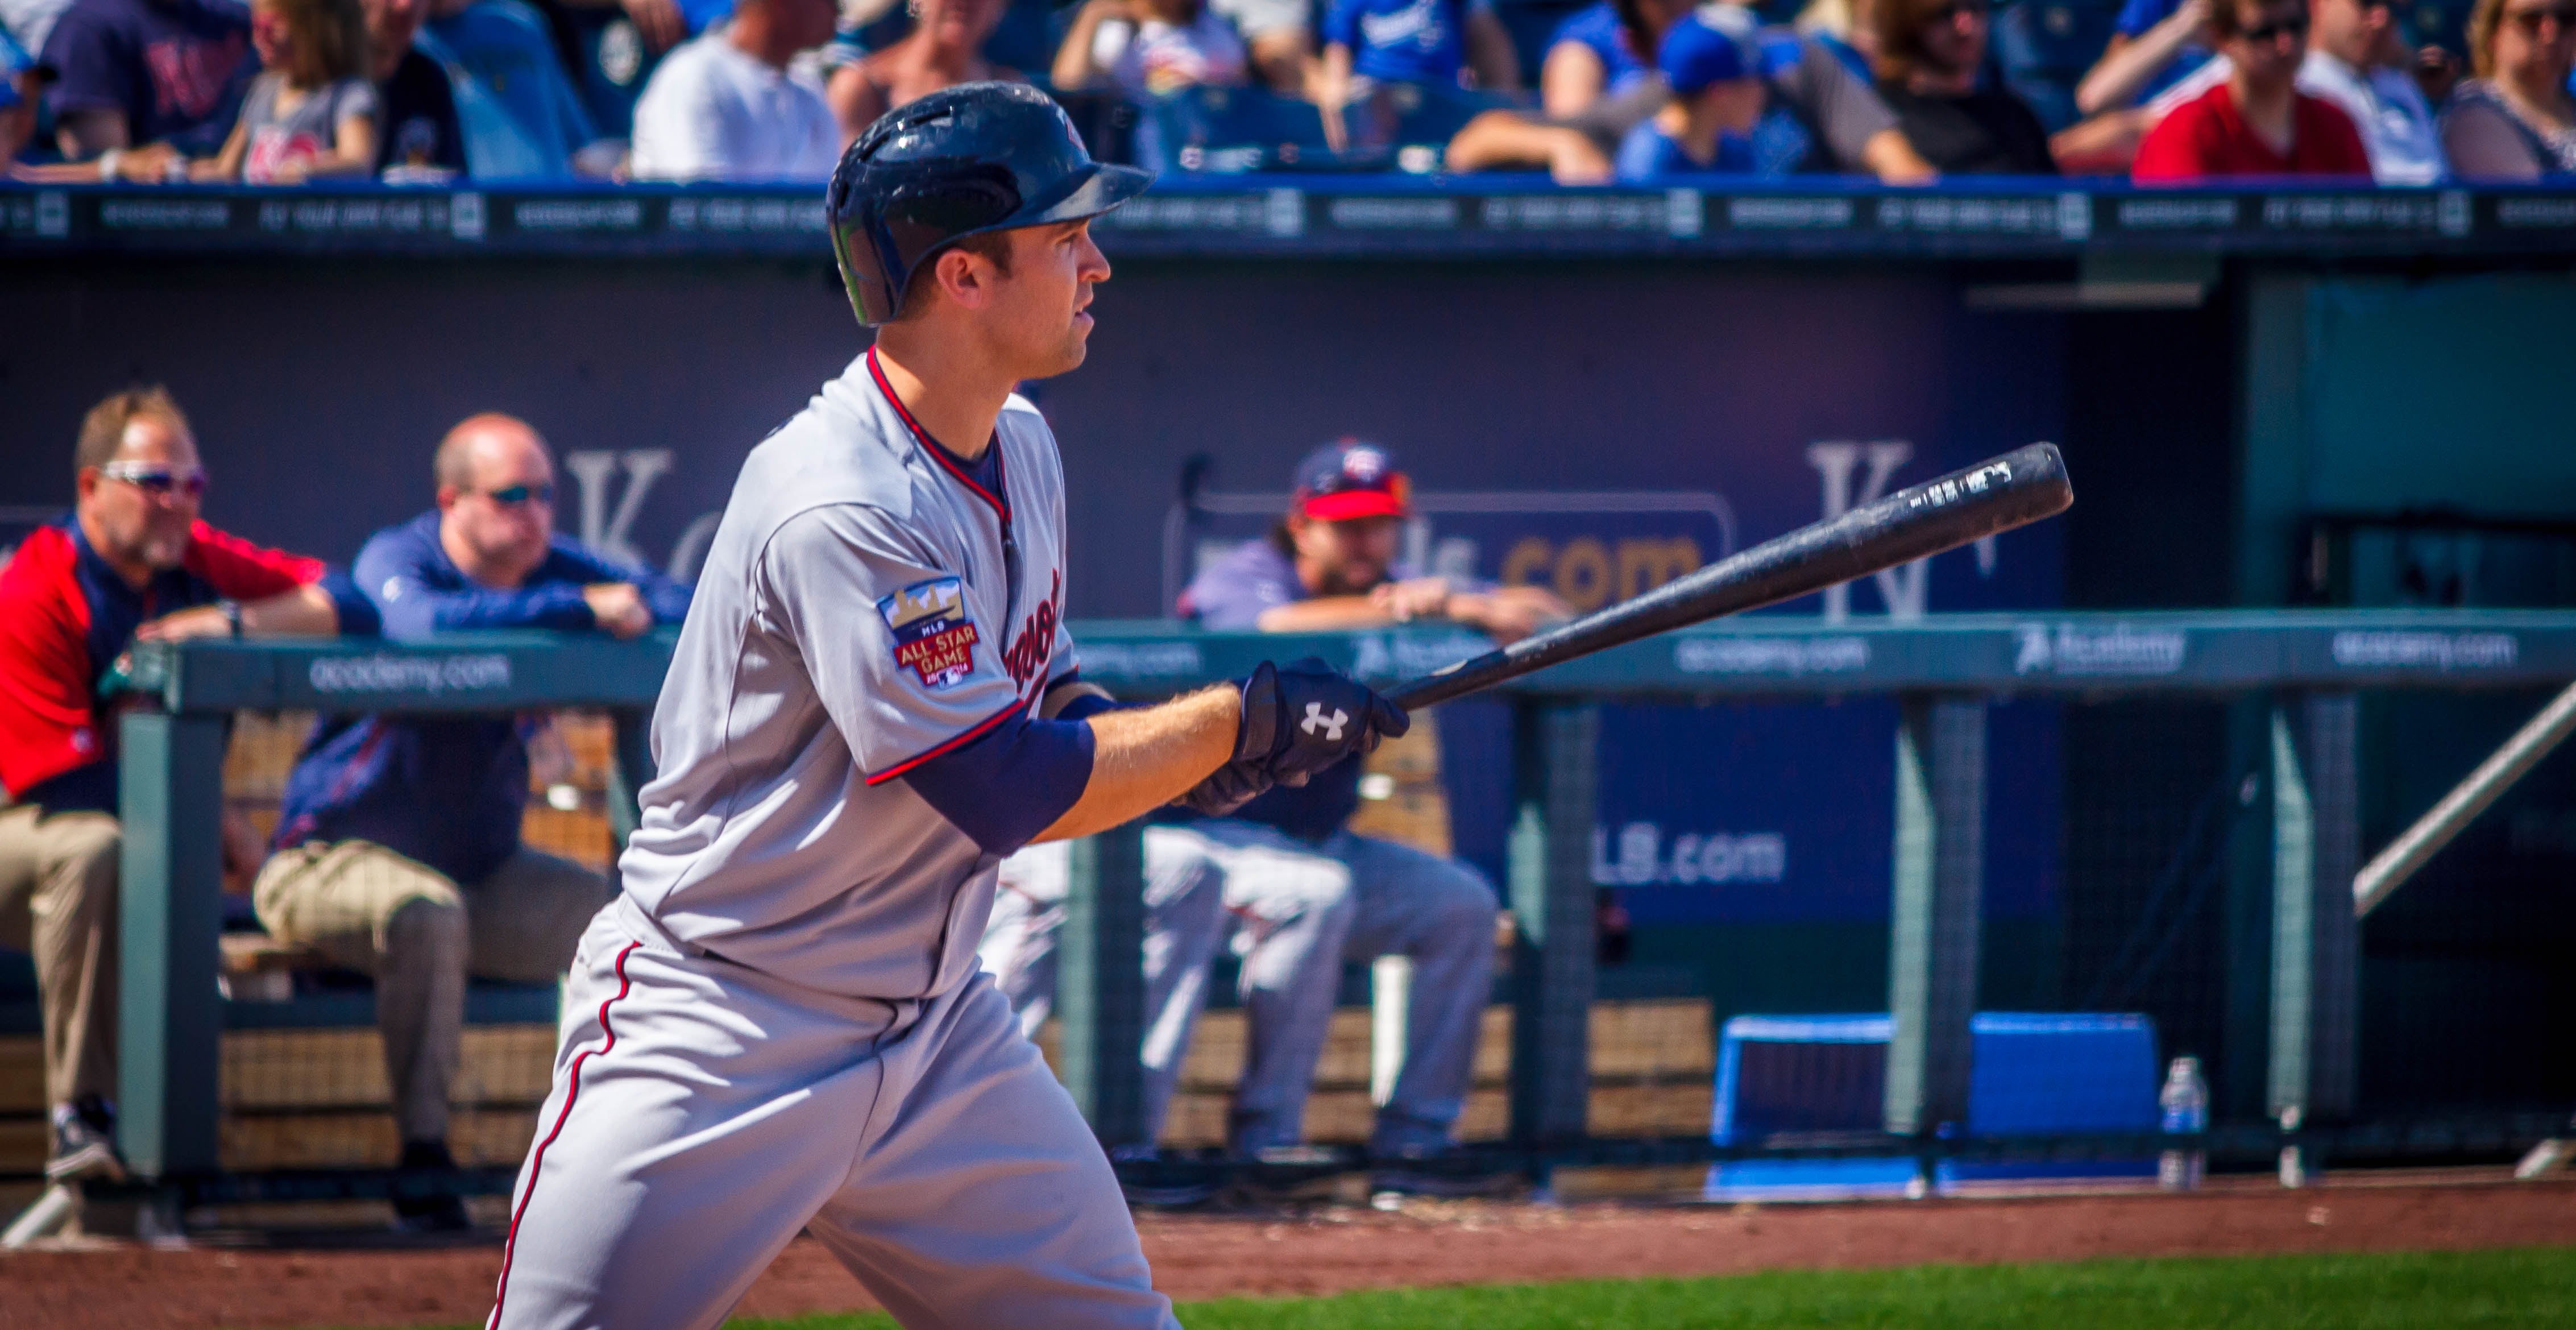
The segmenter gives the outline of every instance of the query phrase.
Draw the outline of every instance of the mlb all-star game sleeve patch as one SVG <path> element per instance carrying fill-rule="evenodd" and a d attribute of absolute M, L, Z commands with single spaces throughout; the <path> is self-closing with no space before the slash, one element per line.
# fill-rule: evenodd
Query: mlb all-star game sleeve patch
<path fill-rule="evenodd" d="M 879 784 L 992 731 L 1033 703 L 1037 679 L 1024 690 L 1003 666 L 999 631 L 978 621 L 965 578 L 920 536 L 873 508 L 841 503 L 809 510 L 789 519 L 774 533 L 760 560 L 755 595 L 763 599 L 761 618 L 791 639 L 819 696 L 870 784 Z"/>
<path fill-rule="evenodd" d="M 922 687 L 935 691 L 954 687 L 965 681 L 973 671 L 973 649 L 980 639 L 975 623 L 965 608 L 962 579 L 948 577 L 929 579 L 901 589 L 876 603 L 892 637 L 895 664 L 910 672 Z"/>

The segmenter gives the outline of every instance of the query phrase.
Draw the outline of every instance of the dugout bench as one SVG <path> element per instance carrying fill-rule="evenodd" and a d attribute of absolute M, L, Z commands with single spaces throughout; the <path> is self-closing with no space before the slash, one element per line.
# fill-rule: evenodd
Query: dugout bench
<path fill-rule="evenodd" d="M 2269 915 L 2235 963 L 2264 1036 L 2267 1109 L 2294 1142 L 2305 1120 L 2351 1110 L 2359 959 L 2352 884 L 2359 866 L 2357 689 L 2527 687 L 2576 681 L 2576 612 L 2461 611 L 1942 615 L 1908 624 L 1762 616 L 1668 635 L 1563 665 L 1504 687 L 1513 714 L 1513 804 L 1503 897 L 1515 917 L 1510 1141 L 1534 1172 L 1554 1161 L 1668 1162 L 1723 1154 L 1702 1141 L 1660 1150 L 1586 1148 L 1587 1024 L 1595 988 L 1594 889 L 1590 862 L 1599 702 L 1894 694 L 1898 700 L 1885 1136 L 1911 1142 L 1929 1162 L 1949 1149 L 1966 1110 L 1980 938 L 1987 698 L 2011 693 L 2095 698 L 2155 692 L 2234 695 L 2258 701 L 2271 834 Z M 327 1188 L 317 1178 L 224 1178 L 217 1157 L 219 825 L 226 717 L 241 710 L 465 712 L 577 706 L 604 708 L 614 719 L 618 770 L 609 811 L 621 837 L 651 766 L 647 723 L 674 640 L 668 630 L 628 644 L 588 635 L 476 634 L 411 645 L 365 640 L 200 641 L 136 647 L 134 686 L 152 702 L 121 719 L 123 837 L 121 1062 L 124 1148 L 138 1178 L 183 1203 L 385 1193 L 378 1187 Z M 1132 826 L 1078 843 L 1061 953 L 1059 1072 L 1107 1145 L 1142 1141 L 1142 835 Z M 1244 673 L 1260 660 L 1315 655 L 1380 684 L 1419 675 L 1485 649 L 1481 638 L 1448 628 L 1289 635 L 1210 633 L 1166 623 L 1075 624 L 1085 676 L 1130 699 L 1160 696 Z M 506 1170 L 481 1170 L 470 1188 L 507 1187 Z"/>

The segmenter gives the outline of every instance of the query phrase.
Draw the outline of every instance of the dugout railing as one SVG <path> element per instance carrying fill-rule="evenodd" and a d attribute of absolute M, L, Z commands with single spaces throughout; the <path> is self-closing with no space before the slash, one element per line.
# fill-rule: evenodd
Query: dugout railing
<path fill-rule="evenodd" d="M 1914 1153 L 1925 1162 L 2006 1151 L 2120 1155 L 2172 1142 L 2133 1134 L 1996 1143 L 1965 1139 L 1986 868 L 1988 707 L 1999 696 L 2050 696 L 2089 702 L 2165 695 L 2233 699 L 2254 722 L 2269 806 L 2268 945 L 2245 952 L 2264 972 L 2233 977 L 2261 999 L 2230 1017 L 2261 1025 L 2264 1120 L 2227 1122 L 2199 1142 L 2223 1157 L 2354 1144 L 2405 1147 L 2409 1126 L 2353 1123 L 2360 958 L 2353 890 L 2362 859 L 2357 697 L 2363 690 L 2536 688 L 2576 681 L 2576 611 L 2236 611 L 1935 616 L 1909 624 L 1763 616 L 1669 635 L 1572 662 L 1507 686 L 1513 752 L 1504 892 L 1516 939 L 1507 964 L 1513 1016 L 1508 1145 L 1479 1157 L 1542 1174 L 1559 1163 L 1665 1164 L 1757 1154 Z M 1594 834 L 1599 706 L 1608 702 L 1856 697 L 1897 698 L 1884 1131 L 1867 1138 L 1717 1147 L 1706 1139 L 1594 1140 L 1587 1131 L 1588 1019 L 1596 989 Z M 218 1155 L 220 822 L 227 721 L 239 711 L 468 713 L 582 706 L 606 710 L 616 729 L 610 820 L 622 836 L 652 764 L 646 731 L 673 640 L 667 632 L 631 642 L 536 633 L 462 636 L 409 645 L 360 639 L 139 644 L 133 660 L 135 703 L 121 718 L 123 844 L 120 1066 L 124 1148 L 139 1184 L 171 1204 L 507 1188 L 509 1169 L 467 1170 L 444 1182 L 380 1173 L 225 1175 Z M 1132 826 L 1078 843 L 1060 963 L 1058 1071 L 1107 1146 L 1139 1143 L 1143 1115 L 1135 1052 L 1142 1040 L 1142 829 Z M 1085 676 L 1128 698 L 1156 697 L 1240 674 L 1260 660 L 1315 655 L 1379 683 L 1422 674 L 1483 649 L 1483 641 L 1453 628 L 1289 635 L 1209 633 L 1160 622 L 1077 623 Z M 2547 1113 L 2448 1123 L 2417 1145 L 2518 1149 L 2565 1126 Z"/>

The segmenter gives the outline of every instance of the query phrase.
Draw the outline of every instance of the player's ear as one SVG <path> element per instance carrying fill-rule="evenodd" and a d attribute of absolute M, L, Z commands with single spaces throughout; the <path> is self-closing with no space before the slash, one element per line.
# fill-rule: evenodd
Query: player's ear
<path fill-rule="evenodd" d="M 934 261 L 934 274 L 943 295 L 961 305 L 971 308 L 981 307 L 991 290 L 991 261 L 960 245 L 941 252 Z"/>

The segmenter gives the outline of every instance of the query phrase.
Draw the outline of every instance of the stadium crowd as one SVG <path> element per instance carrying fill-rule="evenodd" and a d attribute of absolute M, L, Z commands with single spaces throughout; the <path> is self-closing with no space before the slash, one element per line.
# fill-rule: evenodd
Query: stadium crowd
<path fill-rule="evenodd" d="M 2568 0 L 2474 0 L 2464 22 L 2432 0 L 1808 0 L 1805 6 L 1678 0 L 885 0 L 556 0 L 0 0 L 0 158 L 20 180 L 290 184 L 329 178 L 415 183 L 589 179 L 816 183 L 868 122 L 934 89 L 981 78 L 1035 81 L 1056 93 L 1101 155 L 1183 170 L 1545 170 L 1569 185 L 1714 173 L 1765 178 L 1825 172 L 1913 185 L 1944 175 L 2128 175 L 2144 183 L 2255 175 L 2366 176 L 2382 184 L 2533 179 L 2576 173 L 2576 4 Z"/>

